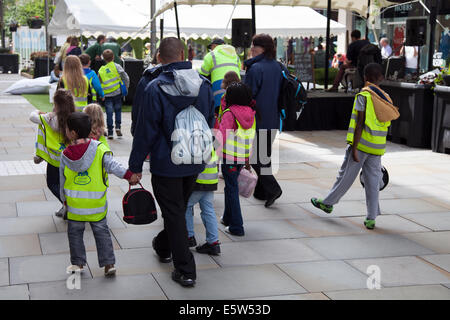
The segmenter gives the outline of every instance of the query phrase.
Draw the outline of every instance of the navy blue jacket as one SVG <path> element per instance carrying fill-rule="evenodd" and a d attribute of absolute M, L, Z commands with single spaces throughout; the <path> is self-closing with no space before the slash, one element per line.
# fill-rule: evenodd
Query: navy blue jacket
<path fill-rule="evenodd" d="M 262 54 L 244 62 L 247 69 L 244 81 L 252 90 L 253 97 L 256 101 L 256 107 L 260 116 L 256 123 L 258 129 L 279 129 L 280 125 L 280 115 L 278 109 L 278 99 L 282 83 L 281 65 L 275 60 L 267 59 Z"/>
<path fill-rule="evenodd" d="M 172 142 L 169 140 L 174 129 L 174 123 L 177 114 L 184 109 L 195 102 L 195 106 L 204 116 L 210 127 L 212 128 L 214 123 L 214 99 L 211 87 L 211 83 L 206 79 L 197 74 L 195 75 L 202 78 L 201 84 L 198 88 L 198 96 L 178 95 L 169 95 L 161 89 L 160 85 L 176 85 L 174 70 L 183 70 L 192 69 L 192 64 L 189 62 L 177 62 L 162 66 L 163 70 L 156 79 L 151 80 L 147 85 L 143 93 L 141 99 L 135 126 L 133 144 L 129 160 L 129 168 L 133 173 L 138 173 L 142 172 L 143 163 L 147 155 L 150 154 L 150 169 L 151 173 L 159 176 L 170 177 L 183 177 L 196 175 L 204 170 L 205 165 L 175 165 L 171 159 Z M 185 88 L 182 88 L 184 93 Z"/>

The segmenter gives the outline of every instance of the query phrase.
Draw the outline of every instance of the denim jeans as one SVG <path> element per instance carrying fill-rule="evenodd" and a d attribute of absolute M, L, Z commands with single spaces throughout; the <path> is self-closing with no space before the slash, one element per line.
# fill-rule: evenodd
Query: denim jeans
<path fill-rule="evenodd" d="M 107 223 L 106 216 L 103 220 L 96 222 L 89 222 L 94 235 L 96 244 L 99 266 L 103 267 L 110 264 L 115 264 L 115 258 L 111 236 Z M 72 265 L 86 265 L 87 261 L 86 258 L 86 252 L 83 237 L 85 226 L 85 222 L 69 220 L 68 223 L 68 233 L 71 261 Z"/>
<path fill-rule="evenodd" d="M 114 97 L 105 97 L 105 103 L 104 101 L 107 117 L 107 124 L 108 134 L 112 134 L 114 126 L 113 125 L 113 112 L 115 116 L 115 128 L 120 130 L 121 126 L 121 122 L 122 102 L 122 95 L 118 95 Z"/>
<path fill-rule="evenodd" d="M 233 233 L 238 234 L 243 234 L 244 232 L 242 215 L 241 212 L 239 195 L 238 178 L 243 165 L 232 165 L 222 164 L 222 172 L 225 183 L 224 195 L 225 197 L 225 205 L 223 219 L 224 223 L 229 226 L 229 230 Z"/>
<path fill-rule="evenodd" d="M 192 237 L 195 236 L 194 229 L 193 221 L 193 217 L 194 213 L 193 208 L 195 204 L 199 203 L 201 211 L 201 218 L 205 227 L 206 231 L 206 242 L 211 244 L 219 240 L 218 237 L 218 226 L 214 208 L 214 191 L 194 191 L 189 199 L 187 208 L 186 213 L 186 222 L 188 234 L 188 237 Z"/>

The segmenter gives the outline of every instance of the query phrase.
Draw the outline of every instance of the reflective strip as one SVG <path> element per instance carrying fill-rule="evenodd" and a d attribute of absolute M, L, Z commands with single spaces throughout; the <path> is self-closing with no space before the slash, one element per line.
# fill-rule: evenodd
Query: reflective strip
<path fill-rule="evenodd" d="M 85 106 L 76 106 L 76 111 L 81 112 L 83 112 L 83 110 Z"/>
<path fill-rule="evenodd" d="M 74 100 L 76 102 L 87 102 L 88 100 L 88 98 L 86 97 L 75 97 Z"/>
<path fill-rule="evenodd" d="M 214 91 L 213 95 L 215 96 L 221 94 L 223 94 L 227 91 L 224 89 L 219 89 L 221 90 Z"/>
<path fill-rule="evenodd" d="M 107 209 L 107 204 L 106 204 L 102 207 L 97 208 L 93 208 L 85 209 L 75 208 L 68 206 L 68 212 L 78 215 L 91 215 L 95 214 L 104 213 Z"/>
<path fill-rule="evenodd" d="M 118 81 L 119 80 L 118 77 L 113 77 L 115 78 L 112 78 L 108 80 L 103 82 L 104 85 L 108 84 L 114 81 Z"/>
<path fill-rule="evenodd" d="M 43 145 L 39 143 L 37 143 L 36 148 L 42 151 L 48 155 L 51 159 L 59 162 L 60 160 L 60 154 L 59 156 L 55 155 L 47 148 Z"/>
<path fill-rule="evenodd" d="M 66 189 L 64 188 L 65 195 L 71 198 L 84 199 L 97 199 L 95 200 L 102 199 L 106 194 L 106 190 L 105 192 L 83 191 Z"/>
<path fill-rule="evenodd" d="M 233 63 L 222 63 L 224 64 L 216 65 L 211 69 L 211 72 L 219 68 L 224 67 L 235 67 L 239 69 L 239 66 L 237 64 Z"/>
<path fill-rule="evenodd" d="M 385 149 L 386 145 L 387 144 L 375 144 L 368 141 L 361 137 L 360 141 L 359 143 L 367 147 L 374 149 Z"/>
<path fill-rule="evenodd" d="M 214 173 L 200 173 L 197 179 L 198 180 L 214 180 L 218 179 L 218 172 Z"/>
<path fill-rule="evenodd" d="M 386 137 L 388 133 L 388 131 L 382 131 L 374 130 L 370 129 L 367 125 L 365 125 L 364 130 L 369 134 L 372 136 L 382 137 Z M 350 127 L 348 130 L 348 133 L 350 133 L 354 134 L 355 132 L 355 128 Z"/>
<path fill-rule="evenodd" d="M 209 76 L 210 74 L 211 73 L 207 71 L 202 67 L 201 66 L 201 71 L 204 75 Z"/>
<path fill-rule="evenodd" d="M 357 114 L 353 113 L 352 112 L 351 119 L 357 120 Z"/>
<path fill-rule="evenodd" d="M 213 70 L 214 68 L 217 64 L 216 58 L 214 53 L 215 52 L 211 51 L 211 55 L 213 62 Z"/>
<path fill-rule="evenodd" d="M 118 83 L 105 87 L 103 87 L 103 90 L 106 91 L 112 89 L 116 87 L 120 88 L 120 83 Z"/>

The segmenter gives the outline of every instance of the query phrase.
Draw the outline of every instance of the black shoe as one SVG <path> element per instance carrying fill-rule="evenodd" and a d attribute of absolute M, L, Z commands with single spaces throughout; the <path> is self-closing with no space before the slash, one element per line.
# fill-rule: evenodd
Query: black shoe
<path fill-rule="evenodd" d="M 179 272 L 178 270 L 174 270 L 172 273 L 172 280 L 173 280 L 181 285 L 185 287 L 193 287 L 195 284 L 195 280 L 193 279 L 191 279 L 184 275 Z"/>
<path fill-rule="evenodd" d="M 159 261 L 162 263 L 168 263 L 172 262 L 172 257 L 170 255 L 165 257 L 160 255 L 155 247 L 156 236 L 152 241 L 152 246 L 159 258 Z"/>
<path fill-rule="evenodd" d="M 253 197 L 258 200 L 263 200 L 263 201 L 267 200 L 265 196 L 264 198 L 262 195 L 255 193 L 254 192 Z"/>
<path fill-rule="evenodd" d="M 211 244 L 207 243 L 207 242 L 201 246 L 196 247 L 196 251 L 200 253 L 212 255 L 219 255 L 221 251 L 220 249 L 220 245 L 219 241 L 217 241 Z"/>
<path fill-rule="evenodd" d="M 265 206 L 267 208 L 271 206 L 275 201 L 276 200 L 281 197 L 282 193 L 282 191 L 281 191 L 275 195 L 271 197 L 266 201 Z"/>
<path fill-rule="evenodd" d="M 197 243 L 195 237 L 193 236 L 194 237 L 189 237 L 188 240 L 189 247 L 193 247 L 197 246 Z"/>
<path fill-rule="evenodd" d="M 225 223 L 223 219 L 223 215 L 220 219 L 220 223 L 225 226 L 227 227 L 229 225 Z"/>

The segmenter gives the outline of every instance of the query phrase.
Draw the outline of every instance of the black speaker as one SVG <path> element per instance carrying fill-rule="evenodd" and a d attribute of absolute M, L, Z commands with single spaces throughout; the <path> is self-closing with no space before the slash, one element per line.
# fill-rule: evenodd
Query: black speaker
<path fill-rule="evenodd" d="M 252 37 L 252 19 L 232 19 L 232 44 L 234 47 L 247 48 L 251 47 Z"/>
<path fill-rule="evenodd" d="M 128 90 L 128 94 L 125 99 L 125 104 L 132 104 L 135 96 L 137 85 L 142 76 L 144 69 L 144 60 L 128 59 L 124 59 L 123 62 L 124 70 L 128 75 L 130 79 L 130 86 Z"/>
<path fill-rule="evenodd" d="M 406 27 L 406 40 L 405 45 L 408 46 L 421 46 L 425 45 L 426 41 L 427 31 L 427 20 L 425 19 L 409 19 L 411 20 L 407 20 Z"/>

